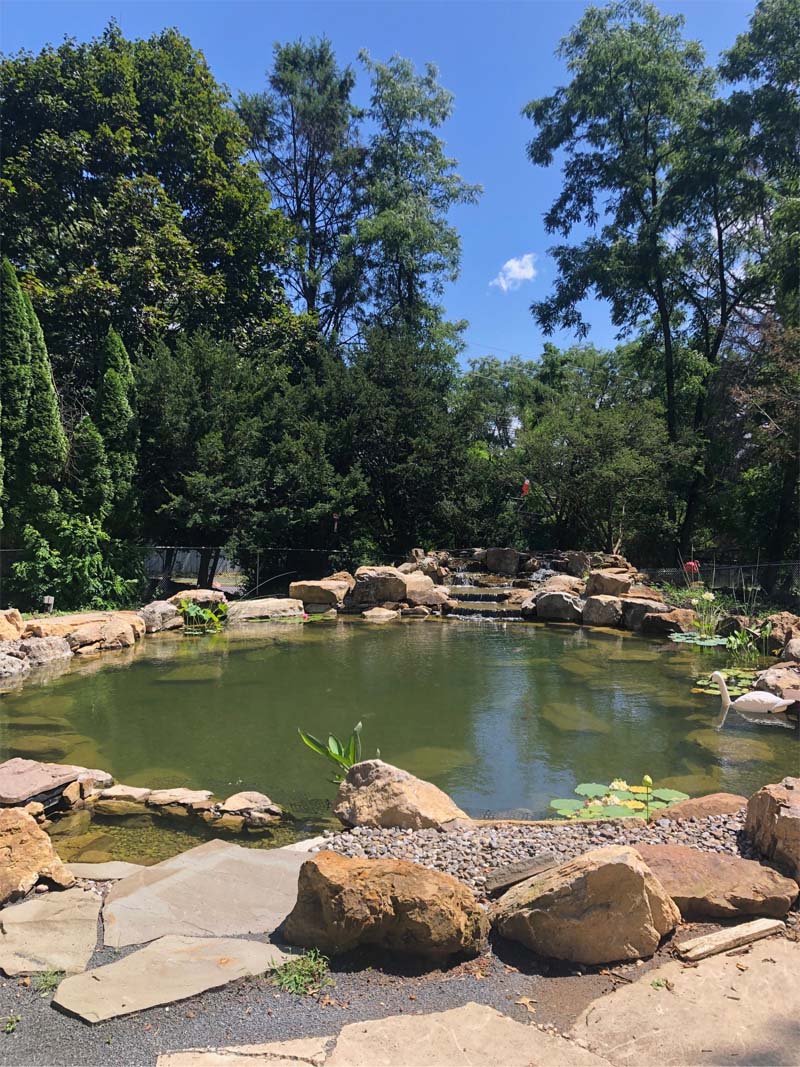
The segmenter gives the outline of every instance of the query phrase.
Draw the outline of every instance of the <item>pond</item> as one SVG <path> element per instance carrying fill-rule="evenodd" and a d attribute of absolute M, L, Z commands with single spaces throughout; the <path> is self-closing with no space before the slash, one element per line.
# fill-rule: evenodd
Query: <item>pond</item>
<path fill-rule="evenodd" d="M 77 661 L 61 677 L 0 696 L 0 759 L 16 755 L 103 768 L 128 785 L 205 787 L 222 797 L 243 789 L 262 790 L 296 816 L 301 828 L 318 829 L 334 793 L 326 764 L 298 741 L 297 726 L 319 735 L 346 734 L 361 719 L 365 758 L 375 754 L 441 786 L 472 816 L 549 817 L 549 799 L 569 795 L 581 781 L 639 780 L 648 772 L 656 782 L 694 795 L 714 791 L 748 792 L 797 770 L 797 742 L 791 731 L 749 725 L 731 714 L 722 733 L 713 729 L 720 707 L 718 698 L 691 693 L 694 678 L 722 663 L 717 650 L 696 650 L 616 632 L 527 623 L 452 620 L 369 626 L 356 619 L 295 625 L 268 624 L 199 639 L 166 635 L 146 639 L 135 651 Z"/>

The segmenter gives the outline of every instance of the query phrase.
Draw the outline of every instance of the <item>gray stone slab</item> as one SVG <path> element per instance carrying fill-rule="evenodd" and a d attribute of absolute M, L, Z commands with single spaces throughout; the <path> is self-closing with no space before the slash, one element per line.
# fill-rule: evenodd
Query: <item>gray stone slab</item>
<path fill-rule="evenodd" d="M 59 789 L 76 780 L 83 769 L 76 766 L 47 763 L 16 757 L 0 763 L 0 805 L 9 806 L 23 805 L 32 799 Z"/>
<path fill-rule="evenodd" d="M 56 970 L 74 974 L 84 971 L 95 949 L 97 942 L 97 926 L 101 903 L 100 895 L 91 891 L 75 888 L 62 892 L 53 892 L 4 909 L 0 915 L 0 968 L 6 976 L 30 974 L 48 970 Z"/>
<path fill-rule="evenodd" d="M 115 884 L 109 892 L 103 911 L 105 945 L 119 947 L 144 943 L 169 934 L 196 936 L 231 936 L 258 933 L 271 934 L 291 910 L 296 900 L 299 869 L 306 858 L 304 854 L 283 849 L 266 850 L 248 849 L 222 840 L 213 840 L 151 867 L 147 867 Z"/>
<path fill-rule="evenodd" d="M 289 957 L 271 944 L 239 939 L 166 936 L 116 962 L 66 979 L 60 984 L 53 999 L 54 1005 L 93 1024 L 156 1006 L 175 1002 L 244 977 L 261 974 L 284 962 Z"/>
<path fill-rule="evenodd" d="M 148 868 L 142 865 L 121 861 L 96 862 L 81 862 L 67 863 L 66 867 L 76 878 L 104 881 L 120 880 Z"/>

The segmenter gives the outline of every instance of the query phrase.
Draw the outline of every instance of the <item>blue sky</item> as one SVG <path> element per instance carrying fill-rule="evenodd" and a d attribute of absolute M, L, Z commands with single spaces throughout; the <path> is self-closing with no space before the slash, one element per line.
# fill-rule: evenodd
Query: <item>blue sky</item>
<path fill-rule="evenodd" d="M 529 311 L 530 302 L 548 291 L 554 272 L 546 252 L 553 239 L 543 230 L 542 215 L 559 190 L 559 169 L 536 169 L 526 160 L 525 145 L 533 131 L 519 111 L 529 99 L 549 93 L 565 79 L 562 65 L 554 54 L 559 41 L 588 5 L 578 0 L 528 0 L 466 3 L 461 0 L 266 2 L 262 0 L 170 0 L 122 2 L 115 0 L 4 0 L 0 5 L 0 46 L 5 54 L 24 48 L 34 51 L 69 34 L 83 40 L 98 33 L 112 16 L 128 36 L 145 36 L 166 26 L 176 26 L 204 53 L 215 75 L 233 91 L 261 89 L 274 42 L 328 35 L 341 62 L 354 61 L 360 48 L 367 48 L 377 60 L 397 52 L 420 64 L 430 60 L 439 66 L 441 82 L 455 94 L 455 112 L 442 134 L 464 177 L 485 187 L 479 206 L 458 208 L 452 215 L 464 241 L 460 280 L 447 288 L 445 302 L 449 317 L 469 320 L 467 358 L 483 355 L 538 357 L 544 339 Z M 685 14 L 687 34 L 702 41 L 712 60 L 746 28 L 755 0 L 660 0 L 664 12 Z M 603 304 L 589 307 L 590 339 L 601 346 L 614 343 L 614 332 Z M 504 273 L 505 284 L 492 284 L 509 260 L 519 261 Z M 567 344 L 572 338 L 565 334 L 552 339 Z"/>

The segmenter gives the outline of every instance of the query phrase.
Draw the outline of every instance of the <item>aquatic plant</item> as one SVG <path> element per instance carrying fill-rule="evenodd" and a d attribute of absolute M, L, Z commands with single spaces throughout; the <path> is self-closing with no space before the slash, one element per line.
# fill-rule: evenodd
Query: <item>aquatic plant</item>
<path fill-rule="evenodd" d="M 697 633 L 674 633 L 669 635 L 669 639 L 676 643 L 688 644 L 700 647 L 725 647 L 727 644 L 727 639 L 723 637 L 711 636 L 703 636 Z"/>
<path fill-rule="evenodd" d="M 651 777 L 645 774 L 640 785 L 630 785 L 623 779 L 615 779 L 608 785 L 597 783 L 581 783 L 573 790 L 581 799 L 566 798 L 552 800 L 549 805 L 563 818 L 574 820 L 590 820 L 600 818 L 618 818 L 634 816 L 648 819 L 653 811 L 665 808 L 679 800 L 688 799 L 688 794 L 666 788 L 654 789 Z"/>
<path fill-rule="evenodd" d="M 213 607 L 203 607 L 188 599 L 180 600 L 178 609 L 183 618 L 184 634 L 195 635 L 219 632 L 227 618 L 228 609 L 227 604 L 221 603 Z"/>
<path fill-rule="evenodd" d="M 298 728 L 298 732 L 303 743 L 313 751 L 335 764 L 339 769 L 331 779 L 336 785 L 344 779 L 346 771 L 354 764 L 361 761 L 362 756 L 361 737 L 362 722 L 358 722 L 354 728 L 348 740 L 345 744 L 332 733 L 325 742 Z"/>
<path fill-rule="evenodd" d="M 759 671 L 755 669 L 742 668 L 736 669 L 727 668 L 720 671 L 725 679 L 730 696 L 735 697 L 752 691 Z M 711 679 L 711 675 L 707 674 L 697 679 L 691 691 L 695 693 L 700 693 L 719 697 L 719 688 Z"/>

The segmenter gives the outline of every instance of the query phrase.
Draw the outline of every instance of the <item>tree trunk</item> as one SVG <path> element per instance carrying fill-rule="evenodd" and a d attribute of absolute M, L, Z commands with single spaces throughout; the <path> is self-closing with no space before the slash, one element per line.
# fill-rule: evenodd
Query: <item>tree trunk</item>
<path fill-rule="evenodd" d="M 200 559 L 198 571 L 197 588 L 208 589 L 212 585 L 219 560 L 220 552 L 220 548 L 204 548 L 200 550 Z"/>
<path fill-rule="evenodd" d="M 783 475 L 777 513 L 768 545 L 768 563 L 778 563 L 788 556 L 796 530 L 795 526 L 797 519 L 797 503 L 796 496 L 800 482 L 800 454 L 787 458 L 783 468 Z M 780 572 L 777 566 L 767 567 L 765 586 L 769 593 L 775 588 Z"/>

